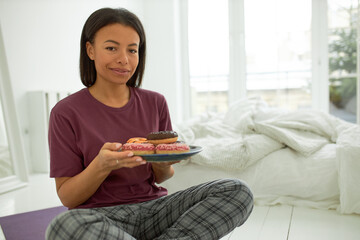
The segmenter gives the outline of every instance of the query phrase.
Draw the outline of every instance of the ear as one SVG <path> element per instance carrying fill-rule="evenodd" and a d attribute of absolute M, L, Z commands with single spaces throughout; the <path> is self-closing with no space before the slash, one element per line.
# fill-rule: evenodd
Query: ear
<path fill-rule="evenodd" d="M 88 41 L 87 43 L 86 41 L 86 49 L 88 57 L 92 60 L 94 60 L 94 49 L 92 44 Z"/>

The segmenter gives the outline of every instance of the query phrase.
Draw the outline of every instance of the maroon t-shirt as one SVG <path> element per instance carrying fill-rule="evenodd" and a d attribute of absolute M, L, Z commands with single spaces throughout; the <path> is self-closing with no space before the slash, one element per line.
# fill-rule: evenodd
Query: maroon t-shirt
<path fill-rule="evenodd" d="M 50 173 L 50 177 L 72 177 L 83 171 L 97 155 L 105 142 L 116 142 L 125 143 L 130 137 L 145 137 L 149 132 L 172 130 L 172 126 L 167 104 L 163 95 L 155 92 L 138 88 L 130 88 L 130 101 L 122 108 L 113 108 L 105 105 L 95 99 L 86 87 L 57 103 L 51 112 L 49 127 Z M 124 204 L 136 203 L 154 199 L 167 194 L 167 189 L 155 185 L 155 178 L 150 163 L 133 168 L 123 168 L 112 171 L 94 194 L 85 202 L 76 208 L 86 208 L 110 206 Z"/>

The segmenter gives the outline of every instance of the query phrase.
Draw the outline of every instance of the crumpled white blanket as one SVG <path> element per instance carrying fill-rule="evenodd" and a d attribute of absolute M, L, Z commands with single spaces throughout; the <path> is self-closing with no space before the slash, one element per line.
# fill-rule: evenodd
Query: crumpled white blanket
<path fill-rule="evenodd" d="M 360 214 L 360 192 L 358 187 L 360 180 L 360 126 L 349 123 L 325 113 L 311 110 L 293 111 L 286 111 L 268 107 L 261 99 L 253 98 L 241 100 L 232 105 L 226 114 L 212 114 L 208 113 L 175 127 L 179 134 L 179 138 L 191 145 L 198 145 L 204 148 L 202 152 L 192 157 L 190 161 L 184 161 L 180 164 L 185 165 L 191 162 L 198 165 L 203 165 L 220 170 L 225 173 L 236 172 L 240 174 L 248 173 L 255 178 L 259 174 L 275 175 L 273 169 L 284 170 L 292 170 L 296 172 L 296 166 L 300 167 L 299 172 L 304 173 L 305 162 L 313 161 L 319 171 L 318 176 L 307 168 L 304 175 L 297 178 L 283 178 L 283 173 L 277 181 L 269 181 L 270 187 L 265 187 L 273 192 L 282 192 L 287 193 L 283 197 L 289 197 L 288 181 L 295 181 L 296 191 L 302 186 L 305 190 L 299 194 L 306 197 L 307 184 L 311 184 L 315 182 L 322 182 L 331 183 L 332 189 L 328 189 L 329 184 L 320 187 L 327 189 L 326 196 L 330 193 L 334 196 L 334 201 L 339 201 L 338 210 L 342 213 L 355 213 Z M 256 185 L 260 178 L 256 179 L 255 189 L 262 193 L 267 192 Z M 327 178 L 322 181 L 316 178 Z M 335 147 L 336 151 L 328 151 Z M 331 163 L 335 158 L 336 164 Z M 261 187 L 266 184 L 259 183 Z M 259 161 L 264 158 L 267 161 Z M 324 169 L 318 168 L 324 165 Z M 266 195 L 265 200 L 269 199 Z"/>
<path fill-rule="evenodd" d="M 258 133 L 264 134 L 280 142 L 296 151 L 308 156 L 317 151 L 326 144 L 332 142 L 336 142 L 337 137 L 336 126 L 337 122 L 335 118 L 327 114 L 318 111 L 308 110 L 306 111 L 303 110 L 299 111 L 294 111 L 284 114 L 279 115 L 270 119 L 263 121 L 254 121 L 254 131 Z"/>
<path fill-rule="evenodd" d="M 205 165 L 227 169 L 236 170 L 243 169 L 251 165 L 261 158 L 274 151 L 283 147 L 282 144 L 265 135 L 252 133 L 253 134 L 247 134 L 223 122 L 223 115 L 205 115 L 194 121 L 178 126 L 174 126 L 179 135 L 179 140 L 184 141 L 190 145 L 202 146 L 204 151 L 192 157 L 191 161 L 201 165 Z"/>
<path fill-rule="evenodd" d="M 325 144 L 336 142 L 340 130 L 342 125 L 338 119 L 322 112 L 310 110 L 304 111 L 286 111 L 277 109 L 269 108 L 264 101 L 259 98 L 250 98 L 241 100 L 233 104 L 225 114 L 212 114 L 208 113 L 188 122 L 175 126 L 176 131 L 179 133 L 179 139 L 184 141 L 191 145 L 203 146 L 203 152 L 192 157 L 191 161 L 197 164 L 210 166 L 230 170 L 238 170 L 247 168 L 269 154 L 284 147 L 288 147 L 306 156 L 310 155 L 322 148 Z"/>
<path fill-rule="evenodd" d="M 343 131 L 342 131 L 338 139 L 337 150 L 336 149 L 337 154 L 338 180 L 340 191 L 340 205 L 338 210 L 342 213 L 346 213 L 348 214 L 355 213 L 360 214 L 360 193 L 359 189 L 360 175 L 360 126 L 356 125 L 353 125 Z"/>

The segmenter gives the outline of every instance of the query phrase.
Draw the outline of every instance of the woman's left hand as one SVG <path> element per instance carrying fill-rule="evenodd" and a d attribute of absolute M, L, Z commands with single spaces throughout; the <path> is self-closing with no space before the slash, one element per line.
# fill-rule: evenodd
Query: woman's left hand
<path fill-rule="evenodd" d="M 174 170 L 172 166 L 172 165 L 177 163 L 181 161 L 172 161 L 170 162 L 151 162 L 153 171 L 155 176 L 155 182 L 158 183 L 164 182 L 166 180 L 170 178 L 174 175 Z"/>
<path fill-rule="evenodd" d="M 153 166 L 154 164 L 156 167 L 163 168 L 167 168 L 174 164 L 181 162 L 179 161 L 168 161 L 164 162 L 151 162 Z"/>

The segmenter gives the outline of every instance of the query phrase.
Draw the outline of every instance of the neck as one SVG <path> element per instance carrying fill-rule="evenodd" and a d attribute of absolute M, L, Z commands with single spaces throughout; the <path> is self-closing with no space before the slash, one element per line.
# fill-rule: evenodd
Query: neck
<path fill-rule="evenodd" d="M 105 105 L 112 107 L 117 108 L 123 107 L 129 101 L 130 97 L 130 90 L 128 86 L 126 84 L 118 85 L 106 88 L 107 87 L 97 85 L 97 84 L 92 85 L 94 86 L 89 87 L 89 91 L 92 96 L 99 101 Z"/>

